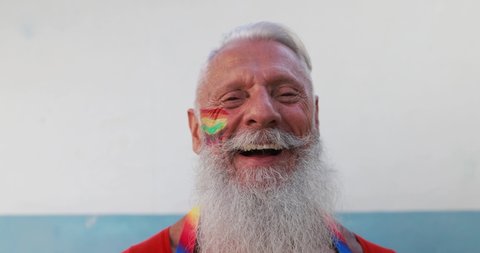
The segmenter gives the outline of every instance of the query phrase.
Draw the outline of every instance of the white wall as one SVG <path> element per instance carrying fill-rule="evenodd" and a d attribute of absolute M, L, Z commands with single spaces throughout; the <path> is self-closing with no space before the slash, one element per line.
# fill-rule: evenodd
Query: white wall
<path fill-rule="evenodd" d="M 339 171 L 344 195 L 338 208 L 351 211 L 388 210 L 411 210 L 480 209 L 480 136 L 479 102 L 480 34 L 477 30 L 480 22 L 478 1 L 379 1 L 305 1 L 296 5 L 291 1 L 245 1 L 241 2 L 213 1 L 120 1 L 0 0 L 0 214 L 147 213 L 184 212 L 190 208 L 195 156 L 191 150 L 185 110 L 192 104 L 196 79 L 200 66 L 211 48 L 215 46 L 223 33 L 238 25 L 259 20 L 271 20 L 287 24 L 302 37 L 311 54 L 314 66 L 314 79 L 321 106 L 321 129 L 331 162 Z"/>

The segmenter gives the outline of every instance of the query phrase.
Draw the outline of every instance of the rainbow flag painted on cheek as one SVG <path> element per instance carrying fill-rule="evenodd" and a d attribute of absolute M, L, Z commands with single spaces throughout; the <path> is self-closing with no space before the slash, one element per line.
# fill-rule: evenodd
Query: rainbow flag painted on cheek
<path fill-rule="evenodd" d="M 209 135 L 213 135 L 218 133 L 219 132 L 227 126 L 227 117 L 228 113 L 224 110 L 220 108 L 215 108 L 217 109 L 203 109 L 200 111 L 201 117 L 201 127 L 202 131 Z"/>

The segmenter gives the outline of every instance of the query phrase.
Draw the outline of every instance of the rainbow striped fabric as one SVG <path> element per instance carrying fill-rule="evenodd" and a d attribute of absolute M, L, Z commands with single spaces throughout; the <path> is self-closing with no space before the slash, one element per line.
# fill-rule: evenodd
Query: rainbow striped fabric
<path fill-rule="evenodd" d="M 333 238 L 332 239 L 333 244 L 338 253 L 352 253 L 352 252 L 346 243 L 346 239 L 345 238 L 338 228 L 336 223 L 333 219 L 328 221 L 328 225 L 332 234 Z"/>
<path fill-rule="evenodd" d="M 196 244 L 196 235 L 200 213 L 199 207 L 195 207 L 186 216 L 184 224 L 179 243 L 176 249 L 176 253 L 194 253 Z M 338 253 L 352 253 L 347 245 L 344 237 L 341 233 L 336 225 L 336 223 L 332 220 L 329 225 L 329 226 L 333 233 L 333 242 L 336 249 Z"/>
<path fill-rule="evenodd" d="M 176 253 L 193 253 L 195 248 L 196 240 L 196 235 L 199 217 L 200 211 L 198 207 L 194 207 L 186 216 L 182 232 L 180 238 L 179 243 L 176 249 Z"/>

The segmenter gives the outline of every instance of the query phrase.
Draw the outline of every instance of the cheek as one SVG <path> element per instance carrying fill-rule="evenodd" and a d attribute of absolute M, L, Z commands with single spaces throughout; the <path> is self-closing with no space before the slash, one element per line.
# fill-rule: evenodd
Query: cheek
<path fill-rule="evenodd" d="M 229 113 L 221 108 L 215 108 L 211 109 L 200 109 L 201 121 L 201 129 L 207 145 L 211 145 L 216 143 L 220 141 L 226 130 L 229 122 L 228 117 Z"/>
<path fill-rule="evenodd" d="M 303 136 L 307 134 L 311 131 L 314 126 L 314 122 L 313 113 L 309 108 L 301 106 L 294 108 L 290 108 L 282 112 L 283 118 L 285 123 L 287 123 L 294 133 L 298 136 Z"/>

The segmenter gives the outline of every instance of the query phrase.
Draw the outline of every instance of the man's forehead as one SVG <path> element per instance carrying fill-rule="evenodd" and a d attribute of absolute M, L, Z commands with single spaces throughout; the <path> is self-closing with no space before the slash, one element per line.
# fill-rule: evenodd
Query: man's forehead
<path fill-rule="evenodd" d="M 242 39 L 231 42 L 220 49 L 217 52 L 211 59 L 210 67 L 226 67 L 247 61 L 251 62 L 254 61 L 260 62 L 262 61 L 275 59 L 285 63 L 296 63 L 300 61 L 292 50 L 286 46 L 278 42 L 271 40 L 253 39 Z M 268 62 L 272 64 L 272 61 Z"/>
<path fill-rule="evenodd" d="M 289 48 L 278 42 L 269 40 L 241 40 L 232 42 L 220 50 L 214 57 L 209 64 L 208 69 L 204 78 L 204 84 L 213 89 L 212 84 L 227 83 L 233 79 L 237 79 L 240 77 L 248 78 L 254 75 L 267 77 L 267 75 L 286 77 L 288 76 L 300 78 L 305 75 L 301 62 L 294 53 Z"/>
<path fill-rule="evenodd" d="M 253 78 L 254 75 L 263 76 L 268 80 L 275 79 L 295 79 L 300 83 L 310 83 L 309 76 L 297 55 L 288 47 L 276 41 L 259 39 L 240 39 L 229 43 L 217 51 L 211 58 L 197 91 L 197 102 L 204 105 L 210 94 L 220 91 L 225 88 L 225 84 L 249 81 L 248 78 Z"/>

